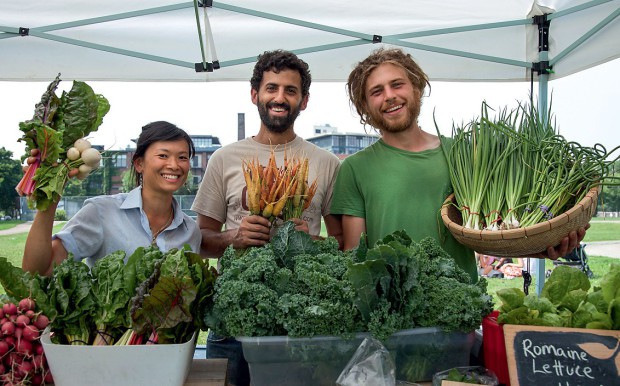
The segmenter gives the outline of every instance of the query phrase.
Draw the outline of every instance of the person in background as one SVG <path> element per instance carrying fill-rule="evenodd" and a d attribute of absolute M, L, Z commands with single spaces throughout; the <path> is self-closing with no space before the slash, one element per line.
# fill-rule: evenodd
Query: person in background
<path fill-rule="evenodd" d="M 493 262 L 501 260 L 493 256 L 482 254 L 476 252 L 475 254 L 478 262 L 478 271 L 479 275 L 486 277 L 493 273 L 499 273 L 499 271 L 494 271 L 495 266 Z"/>
<path fill-rule="evenodd" d="M 55 264 L 59 264 L 71 254 L 75 260 L 85 260 L 91 267 L 97 259 L 119 250 L 125 250 L 127 259 L 138 247 L 156 245 L 164 252 L 188 244 L 194 252 L 200 253 L 201 234 L 196 222 L 181 210 L 173 195 L 185 182 L 190 168 L 190 161 L 195 151 L 192 140 L 185 131 L 168 122 L 160 121 L 150 123 L 143 127 L 138 139 L 132 162 L 132 171 L 137 187 L 130 192 L 113 195 L 99 196 L 85 200 L 82 208 L 67 222 L 60 232 L 52 236 L 55 211 L 58 203 L 54 203 L 46 210 L 37 212 L 26 240 L 22 268 L 26 271 L 50 275 Z"/>
<path fill-rule="evenodd" d="M 302 214 L 301 219 L 294 219 L 296 228 L 318 238 L 321 231 L 321 217 L 325 223 L 327 234 L 341 240 L 341 226 L 339 217 L 331 215 L 330 208 L 333 186 L 340 163 L 337 156 L 308 142 L 297 135 L 294 129 L 295 120 L 308 104 L 311 75 L 307 64 L 291 52 L 278 50 L 265 52 L 258 57 L 251 80 L 251 100 L 257 107 L 261 122 L 257 135 L 223 147 L 215 151 L 208 163 L 206 172 L 191 209 L 198 214 L 197 220 L 203 235 L 203 249 L 209 257 L 219 258 L 227 247 L 242 248 L 264 245 L 270 241 L 271 224 L 269 220 L 259 215 L 250 215 L 247 204 L 246 185 L 242 168 L 242 161 L 257 158 L 262 166 L 266 166 L 272 150 L 275 154 L 277 166 L 283 165 L 284 157 L 303 156 L 309 159 L 309 184 L 318 178 L 318 187 L 309 207 Z M 207 358 L 228 358 L 228 379 L 230 384 L 240 386 L 249 384 L 249 372 L 248 365 L 244 358 L 240 343 L 232 338 L 220 337 L 210 330 L 207 342 Z"/>
<path fill-rule="evenodd" d="M 524 258 L 517 258 L 517 263 L 510 262 L 506 262 L 497 269 L 504 274 L 504 278 L 509 279 L 513 279 L 517 277 L 523 277 L 524 262 Z"/>
<path fill-rule="evenodd" d="M 430 85 L 428 77 L 411 56 L 398 49 L 380 49 L 372 52 L 368 57 L 357 64 L 349 76 L 347 86 L 350 101 L 357 111 L 362 124 L 372 126 L 381 133 L 381 139 L 365 149 L 345 158 L 338 173 L 331 210 L 332 214 L 341 214 L 345 249 L 352 249 L 359 244 L 361 234 L 366 233 L 369 247 L 392 232 L 404 229 L 415 242 L 429 236 L 435 238 L 441 246 L 474 281 L 479 280 L 474 253 L 456 241 L 442 223 L 438 213 L 445 199 L 452 191 L 448 166 L 442 151 L 439 137 L 422 130 L 418 124 L 425 87 Z M 552 259 L 556 259 L 577 246 L 586 233 L 582 227 L 578 232 L 572 231 L 556 248 L 548 247 L 546 255 Z"/>

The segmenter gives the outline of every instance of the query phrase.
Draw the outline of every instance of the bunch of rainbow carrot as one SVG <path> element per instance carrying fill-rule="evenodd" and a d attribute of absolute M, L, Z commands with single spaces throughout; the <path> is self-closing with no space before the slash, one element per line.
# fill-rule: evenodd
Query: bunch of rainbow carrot
<path fill-rule="evenodd" d="M 309 186 L 308 181 L 309 161 L 307 157 L 294 157 L 289 160 L 285 153 L 283 166 L 278 167 L 272 150 L 267 166 L 260 165 L 258 159 L 242 160 L 242 166 L 247 188 L 247 201 L 250 214 L 263 216 L 273 222 L 277 217 L 285 221 L 292 218 L 300 218 L 304 210 L 308 208 L 317 189 L 317 179 Z"/>

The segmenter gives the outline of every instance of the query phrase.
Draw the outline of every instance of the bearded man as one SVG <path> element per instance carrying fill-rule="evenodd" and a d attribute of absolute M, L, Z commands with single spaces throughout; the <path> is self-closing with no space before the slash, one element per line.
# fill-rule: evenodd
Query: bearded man
<path fill-rule="evenodd" d="M 267 166 L 271 152 L 275 153 L 276 165 L 283 165 L 285 157 L 303 156 L 309 159 L 309 170 L 308 181 L 318 181 L 317 188 L 309 206 L 298 219 L 293 219 L 298 229 L 318 238 L 321 231 L 321 217 L 325 223 L 328 235 L 341 241 L 342 230 L 339 216 L 330 215 L 330 209 L 333 187 L 340 162 L 337 156 L 297 136 L 294 130 L 294 122 L 302 110 L 308 105 L 311 77 L 308 64 L 289 51 L 277 50 L 264 53 L 259 56 L 250 81 L 252 102 L 257 106 L 262 123 L 256 135 L 223 147 L 214 152 L 208 163 L 206 171 L 191 209 L 198 214 L 197 221 L 201 230 L 203 255 L 218 259 L 229 245 L 241 249 L 253 246 L 262 246 L 270 241 L 271 222 L 260 215 L 250 215 L 247 203 L 247 189 L 242 167 L 242 160 L 258 159 L 260 165 Z M 249 385 L 248 363 L 244 359 L 240 343 L 231 337 L 221 337 L 210 331 L 207 341 L 207 358 L 228 358 L 228 383 L 234 385 Z"/>
<path fill-rule="evenodd" d="M 345 251 L 358 246 L 361 234 L 366 234 L 369 247 L 387 235 L 404 229 L 413 241 L 419 241 L 426 237 L 434 237 L 441 246 L 471 278 L 475 283 L 478 279 L 474 252 L 456 241 L 445 227 L 439 215 L 444 200 L 452 191 L 447 162 L 442 151 L 439 137 L 422 130 L 418 124 L 424 91 L 430 84 L 427 76 L 411 56 L 398 49 L 385 49 L 381 48 L 359 63 L 348 76 L 347 89 L 351 104 L 356 108 L 361 124 L 374 127 L 381 135 L 381 139 L 365 149 L 345 159 L 339 171 L 332 201 L 331 214 L 342 214 L 343 241 Z M 544 255 L 534 256 L 556 259 L 574 248 L 585 235 L 585 228 L 572 232 L 557 246 L 548 248 Z M 446 146 L 450 146 L 452 139 L 445 139 Z"/>

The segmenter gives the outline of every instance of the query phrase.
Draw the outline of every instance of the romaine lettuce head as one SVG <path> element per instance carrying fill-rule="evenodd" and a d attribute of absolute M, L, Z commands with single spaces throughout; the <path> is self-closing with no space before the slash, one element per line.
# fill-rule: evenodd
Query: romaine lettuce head
<path fill-rule="evenodd" d="M 565 320 L 559 315 L 557 313 L 551 312 L 545 312 L 540 319 L 541 321 L 541 325 L 553 327 L 564 327 Z"/>
<path fill-rule="evenodd" d="M 585 300 L 587 302 L 592 303 L 596 307 L 599 312 L 607 313 L 609 306 L 609 302 L 604 299 L 603 293 L 600 287 L 594 287 L 593 291 L 589 292 Z"/>
<path fill-rule="evenodd" d="M 589 280 L 586 274 L 580 270 L 572 268 L 568 266 L 557 266 L 554 270 L 542 289 L 541 296 L 549 299 L 554 304 L 559 305 L 568 293 L 574 290 L 581 289 L 586 292 L 589 290 L 590 286 Z"/>
<path fill-rule="evenodd" d="M 572 323 L 571 327 L 576 328 L 593 328 L 587 325 L 596 325 L 596 328 L 601 329 L 611 329 L 612 325 L 611 318 L 607 314 L 599 312 L 593 304 L 584 302 L 578 308 L 573 314 Z"/>
<path fill-rule="evenodd" d="M 615 330 L 620 330 L 620 298 L 616 298 L 610 302 L 608 310 L 608 315 L 609 315 L 612 322 L 612 329 Z"/>
<path fill-rule="evenodd" d="M 500 313 L 506 313 L 523 306 L 525 297 L 525 293 L 519 288 L 504 288 L 497 291 L 496 293 L 502 304 L 499 309 Z"/>
<path fill-rule="evenodd" d="M 564 308 L 568 309 L 573 312 L 577 310 L 581 303 L 585 301 L 587 297 L 587 292 L 581 289 L 577 289 L 567 293 L 562 300 L 558 306 L 558 308 Z"/>
<path fill-rule="evenodd" d="M 603 292 L 603 296 L 605 300 L 609 303 L 614 299 L 620 299 L 620 263 L 615 262 L 610 265 L 609 270 L 603 277 L 600 282 L 600 286 Z"/>
<path fill-rule="evenodd" d="M 534 294 L 528 294 L 525 298 L 523 304 L 532 310 L 537 310 L 540 314 L 545 313 L 557 313 L 556 307 L 547 298 L 539 297 Z"/>

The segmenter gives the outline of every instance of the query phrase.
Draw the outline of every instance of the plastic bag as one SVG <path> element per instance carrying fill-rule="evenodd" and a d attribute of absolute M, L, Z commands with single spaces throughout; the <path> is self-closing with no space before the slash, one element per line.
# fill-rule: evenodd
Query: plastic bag
<path fill-rule="evenodd" d="M 396 384 L 395 377 L 395 365 L 387 349 L 377 340 L 373 338 L 365 338 L 341 373 L 336 382 L 340 386 L 393 386 Z"/>
<path fill-rule="evenodd" d="M 480 366 L 468 366 L 466 367 L 458 367 L 436 373 L 433 377 L 432 386 L 441 386 L 444 379 L 445 380 L 450 380 L 482 385 L 498 386 L 498 378 L 492 371 Z"/>

